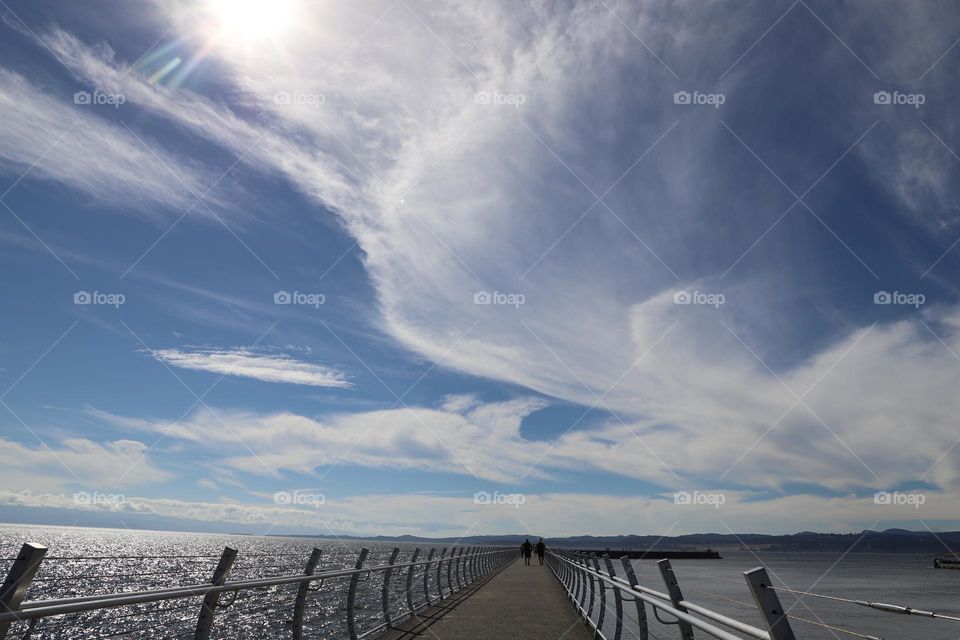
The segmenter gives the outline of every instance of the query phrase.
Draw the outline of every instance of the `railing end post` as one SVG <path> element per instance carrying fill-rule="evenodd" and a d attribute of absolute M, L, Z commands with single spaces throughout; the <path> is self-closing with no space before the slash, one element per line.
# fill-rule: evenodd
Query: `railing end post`
<path fill-rule="evenodd" d="M 764 626 L 769 632 L 771 640 L 795 640 L 795 636 L 789 623 L 788 617 L 770 580 L 766 569 L 761 566 L 747 571 L 743 574 L 756 604 L 764 621 Z"/>
<path fill-rule="evenodd" d="M 670 560 L 665 558 L 657 562 L 657 564 L 671 600 L 672 606 L 679 611 L 685 612 L 688 610 L 680 603 L 684 600 L 676 575 L 673 570 Z M 682 640 L 693 640 L 693 630 L 690 623 L 678 619 L 678 623 L 681 633 Z"/>
<path fill-rule="evenodd" d="M 210 636 L 215 619 L 215 614 L 219 599 L 219 592 L 213 592 L 205 595 L 201 608 L 194 637 L 195 640 L 207 640 Z M 219 586 L 225 583 L 238 554 L 238 549 L 227 546 L 223 551 L 210 583 Z"/>
<path fill-rule="evenodd" d="M 16 611 L 25 597 L 31 583 L 39 568 L 48 548 L 40 544 L 27 542 L 23 544 L 19 553 L 9 571 L 0 590 L 0 610 L 7 611 Z M 0 639 L 5 638 L 13 622 L 0 623 Z"/>
<path fill-rule="evenodd" d="M 306 602 L 306 598 L 310 589 L 310 583 L 307 581 L 302 581 L 298 586 L 297 594 L 295 600 L 293 618 L 293 627 L 292 634 L 293 640 L 301 640 L 303 633 L 304 610 Z M 320 561 L 322 554 L 322 550 L 316 547 L 314 547 L 308 560 L 304 571 L 304 575 L 312 575 L 315 571 Z"/>
<path fill-rule="evenodd" d="M 347 603 L 347 622 L 349 638 L 352 640 L 357 640 L 358 636 L 356 628 L 355 611 L 355 606 L 357 586 L 359 582 L 359 574 L 369 554 L 369 548 L 363 547 L 360 551 L 354 569 L 355 573 L 351 576 L 348 592 Z"/>

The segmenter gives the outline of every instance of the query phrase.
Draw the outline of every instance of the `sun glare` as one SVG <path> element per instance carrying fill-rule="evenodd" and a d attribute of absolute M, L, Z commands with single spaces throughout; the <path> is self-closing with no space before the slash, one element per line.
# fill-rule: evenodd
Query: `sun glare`
<path fill-rule="evenodd" d="M 293 23 L 294 15 L 294 0 L 210 0 L 210 6 L 224 38 L 246 41 L 274 38 L 282 35 Z"/>

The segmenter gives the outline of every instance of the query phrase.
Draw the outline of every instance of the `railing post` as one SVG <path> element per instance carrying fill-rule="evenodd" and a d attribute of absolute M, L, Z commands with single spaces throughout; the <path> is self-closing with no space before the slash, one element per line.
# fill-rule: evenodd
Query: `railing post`
<path fill-rule="evenodd" d="M 645 603 L 634 595 L 633 596 L 637 611 L 637 618 L 639 630 L 639 640 L 648 640 L 649 635 L 645 607 Z M 634 569 L 627 556 L 620 558 L 627 578 L 632 588 L 636 589 L 638 585 L 638 581 Z"/>
<path fill-rule="evenodd" d="M 614 593 L 616 617 L 615 625 L 614 640 L 620 640 L 622 633 L 623 614 L 622 595 L 620 590 L 616 585 L 612 586 Z M 615 572 L 609 554 L 604 554 L 603 558 L 608 574 L 611 579 L 615 578 Z"/>
<path fill-rule="evenodd" d="M 668 591 L 671 601 L 673 607 L 682 612 L 687 612 L 686 608 L 679 603 L 684 599 L 675 574 L 673 570 L 669 559 L 661 559 L 657 564 Z M 682 620 L 678 620 L 682 640 L 693 640 L 693 632 L 692 627 L 689 623 Z"/>
<path fill-rule="evenodd" d="M 787 614 L 782 607 L 778 596 L 772 587 L 766 569 L 762 567 L 758 567 L 744 573 L 745 579 L 770 635 L 770 640 L 796 640 L 788 620 Z"/>
<path fill-rule="evenodd" d="M 605 594 L 606 586 L 602 578 L 598 575 L 597 580 L 599 587 L 599 607 L 598 618 L 595 637 L 602 635 L 602 630 L 606 609 L 606 598 Z M 591 558 L 594 570 L 599 574 L 601 569 L 598 558 L 595 553 L 591 553 Z"/>
<path fill-rule="evenodd" d="M 203 601 L 194 636 L 195 640 L 208 640 L 215 620 L 215 611 L 218 606 L 220 593 L 215 592 L 206 594 Z M 221 586 L 225 583 L 238 554 L 238 550 L 230 547 L 225 547 L 211 581 L 213 585 Z"/>
<path fill-rule="evenodd" d="M 581 612 L 584 610 L 586 591 L 586 587 L 585 576 L 582 571 L 581 566 L 581 558 L 579 552 L 574 552 L 571 557 L 571 561 L 575 564 L 575 572 L 577 576 L 578 583 L 577 592 L 575 595 L 575 600 Z"/>
<path fill-rule="evenodd" d="M 293 640 L 302 640 L 303 632 L 304 613 L 306 598 L 310 590 L 310 582 L 304 581 L 299 584 L 295 602 L 293 617 L 293 629 L 292 634 Z M 322 550 L 314 547 L 304 570 L 304 575 L 312 575 L 315 571 L 321 558 Z"/>
<path fill-rule="evenodd" d="M 411 565 L 408 568 L 406 587 L 406 600 L 409 612 L 412 616 L 414 610 L 412 593 L 413 585 L 413 579 L 415 567 L 415 563 L 417 562 L 420 552 L 420 548 L 415 548 L 410 560 Z"/>
<path fill-rule="evenodd" d="M 428 580 L 430 572 L 431 562 L 434 556 L 436 549 L 431 547 L 428 554 L 423 576 L 423 586 L 426 606 L 429 606 L 433 603 L 429 592 L 429 587 Z"/>
<path fill-rule="evenodd" d="M 448 560 L 447 571 L 448 595 L 452 595 L 454 591 L 452 580 L 452 574 L 454 559 L 456 552 L 457 548 L 452 546 L 450 556 Z"/>
<path fill-rule="evenodd" d="M 388 628 L 392 623 L 390 609 L 390 583 L 392 575 L 393 566 L 396 562 L 400 549 L 395 547 L 392 551 L 388 562 L 388 566 L 384 573 L 382 592 L 383 619 Z"/>
<path fill-rule="evenodd" d="M 456 589 L 458 592 L 461 588 L 460 573 L 460 566 L 461 560 L 463 556 L 464 551 L 464 547 L 460 547 L 453 562 L 453 570 L 454 576 L 456 580 Z"/>
<path fill-rule="evenodd" d="M 357 636 L 355 617 L 355 607 L 357 586 L 359 581 L 359 573 L 369 553 L 369 549 L 362 548 L 354 568 L 356 572 L 351 577 L 349 585 L 347 601 L 347 618 L 348 632 L 350 640 L 357 640 Z"/>
<path fill-rule="evenodd" d="M 586 618 L 591 619 L 593 610 L 595 598 L 595 588 L 594 581 L 595 577 L 589 572 L 589 564 L 588 556 L 585 554 L 583 558 L 585 570 L 585 575 L 589 581 L 589 605 Z"/>
<path fill-rule="evenodd" d="M 48 549 L 42 545 L 31 543 L 24 543 L 16 559 L 10 569 L 0 591 L 0 607 L 5 612 L 14 612 L 18 610 L 36 573 Z M 0 639 L 5 638 L 13 622 L 0 623 Z"/>
<path fill-rule="evenodd" d="M 579 581 L 579 597 L 578 599 L 581 610 L 585 610 L 587 585 L 586 581 L 587 577 L 583 570 L 583 558 L 581 553 L 577 552 L 573 559 L 576 565 L 576 571 Z"/>
<path fill-rule="evenodd" d="M 442 586 L 441 575 L 441 571 L 443 566 L 443 562 L 447 551 L 446 547 L 444 547 L 441 552 L 439 560 L 437 565 L 436 580 L 438 592 L 438 599 L 441 600 L 444 598 Z"/>
<path fill-rule="evenodd" d="M 475 546 L 468 549 L 468 556 L 465 563 L 465 584 L 471 584 L 476 578 L 475 564 L 476 558 L 476 554 L 478 547 Z"/>

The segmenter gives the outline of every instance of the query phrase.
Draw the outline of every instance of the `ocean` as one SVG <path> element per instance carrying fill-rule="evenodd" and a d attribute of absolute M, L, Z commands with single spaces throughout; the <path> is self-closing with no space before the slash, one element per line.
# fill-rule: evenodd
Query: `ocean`
<path fill-rule="evenodd" d="M 407 560 L 417 545 L 289 537 L 205 534 L 39 526 L 0 525 L 0 570 L 5 574 L 23 541 L 45 544 L 50 550 L 28 594 L 29 600 L 71 597 L 208 583 L 224 546 L 240 549 L 230 580 L 301 573 L 314 545 L 324 550 L 319 571 L 353 567 L 360 547 L 370 548 L 369 566 L 385 564 L 394 545 L 401 548 L 400 561 Z M 960 616 L 960 571 L 932 569 L 932 556 L 901 554 L 732 552 L 723 552 L 724 559 L 672 561 L 686 599 L 758 626 L 759 618 L 741 573 L 760 564 L 767 566 L 775 585 L 849 599 L 885 602 Z M 791 617 L 798 639 L 822 640 L 857 637 L 815 625 L 819 623 L 885 639 L 955 640 L 960 637 L 960 623 L 884 613 L 842 602 L 781 592 L 781 601 Z M 112 637 L 154 640 L 191 637 L 196 624 L 200 598 L 66 615 L 38 622 L 29 638 L 41 640 L 66 638 L 88 640 Z M 241 593 L 232 605 L 218 610 L 212 638 L 247 640 L 291 637 L 290 617 L 296 587 L 288 585 Z M 304 624 L 305 638 L 346 639 L 345 606 L 347 578 L 328 580 L 308 596 Z M 381 622 L 381 579 L 379 573 L 359 585 L 357 619 L 360 632 Z M 664 588 L 654 561 L 633 561 L 640 582 L 660 591 Z M 659 624 L 647 608 L 651 639 L 679 638 L 677 627 Z M 406 575 L 393 581 L 394 614 L 402 616 Z M 624 638 L 635 638 L 635 605 L 625 602 Z M 415 604 L 422 602 L 423 573 L 415 572 Z M 22 638 L 27 625 L 13 627 L 8 638 Z M 603 629 L 613 632 L 612 605 Z M 435 572 L 427 578 L 435 594 Z M 531 593 L 531 608 L 537 597 Z"/>

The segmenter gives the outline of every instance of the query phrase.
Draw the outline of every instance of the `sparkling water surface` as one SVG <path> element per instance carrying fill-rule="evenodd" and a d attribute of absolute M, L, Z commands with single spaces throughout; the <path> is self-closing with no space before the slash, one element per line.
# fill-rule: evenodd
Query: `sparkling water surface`
<path fill-rule="evenodd" d="M 204 584 L 209 584 L 225 546 L 240 550 L 230 574 L 230 581 L 303 573 L 313 547 L 324 550 L 317 572 L 353 568 L 362 547 L 371 549 L 365 566 L 386 565 L 394 546 L 401 549 L 398 562 L 409 561 L 415 547 L 421 546 L 424 561 L 430 547 L 409 544 L 310 538 L 184 533 L 65 527 L 0 525 L 0 570 L 5 575 L 24 541 L 48 545 L 49 551 L 27 594 L 27 600 L 43 600 Z M 191 598 L 65 615 L 38 622 L 29 637 L 36 640 L 115 638 L 141 638 L 151 640 L 193 637 L 203 597 Z M 298 585 L 284 585 L 241 591 L 232 605 L 218 609 L 212 638 L 248 640 L 291 637 L 292 611 Z M 304 619 L 304 638 L 346 639 L 346 597 L 349 577 L 328 579 L 308 595 Z M 359 583 L 356 612 L 359 632 L 382 623 L 382 572 Z M 397 618 L 406 607 L 406 568 L 392 578 L 392 610 Z M 414 571 L 413 606 L 423 603 L 423 568 Z M 21 622 L 10 631 L 9 638 L 24 638 L 27 625 Z M 429 592 L 436 594 L 436 569 L 427 574 Z M 233 595 L 222 594 L 221 603 L 228 603 Z M 447 589 L 445 565 L 441 585 Z"/>
<path fill-rule="evenodd" d="M 401 549 L 398 561 L 407 561 L 418 545 L 425 560 L 429 545 L 307 538 L 162 532 L 42 526 L 0 525 L 0 570 L 5 574 L 23 542 L 35 542 L 49 546 L 48 555 L 28 593 L 28 600 L 63 598 L 209 583 L 223 549 L 228 545 L 240 551 L 230 575 L 230 581 L 301 573 L 314 546 L 324 550 L 318 572 L 354 567 L 361 546 L 371 549 L 367 566 L 385 565 L 394 546 Z M 760 564 L 768 566 L 774 585 L 851 599 L 884 602 L 960 616 L 960 571 L 932 569 L 933 556 L 914 554 L 722 552 L 723 560 L 672 560 L 685 598 L 751 624 L 761 624 L 741 573 Z M 960 623 L 884 613 L 846 603 L 779 592 L 798 639 L 821 640 L 857 637 L 843 632 L 816 626 L 806 620 L 889 640 L 960 640 Z M 191 598 L 60 616 L 38 622 L 29 637 L 35 639 L 143 638 L 149 640 L 192 637 L 202 598 Z M 212 638 L 248 640 L 291 637 L 291 620 L 296 584 L 241 592 L 231 606 L 218 609 Z M 326 581 L 307 597 L 303 637 L 313 639 L 346 639 L 346 577 Z M 358 588 L 357 619 L 360 632 L 382 623 L 381 600 L 382 574 L 374 574 Z M 406 609 L 406 571 L 402 569 L 390 583 L 393 615 L 399 619 Z M 640 582 L 654 589 L 664 590 L 655 562 L 637 560 L 632 562 Z M 647 608 L 650 636 L 654 640 L 680 637 L 676 626 L 661 625 Z M 635 605 L 624 602 L 624 639 L 637 639 Z M 423 603 L 423 569 L 416 569 L 412 581 L 413 606 Z M 609 606 L 603 630 L 612 639 L 615 619 L 612 598 L 608 591 Z M 25 638 L 26 624 L 13 626 L 8 638 Z M 436 594 L 436 574 L 434 569 L 426 577 L 431 594 Z M 232 596 L 225 594 L 220 600 L 227 603 Z M 536 594 L 531 594 L 531 607 L 535 606 Z M 441 580 L 446 590 L 445 569 Z"/>

